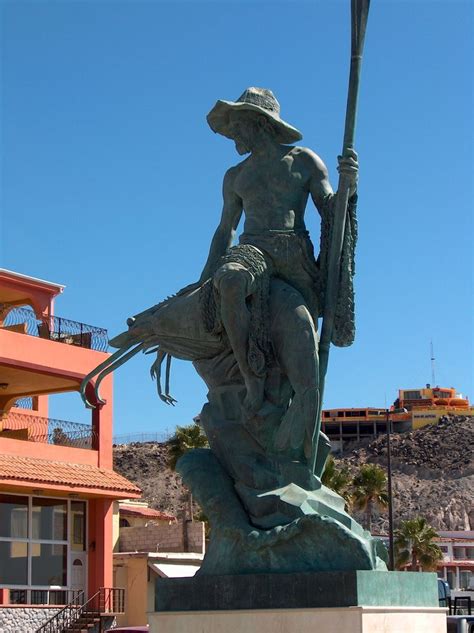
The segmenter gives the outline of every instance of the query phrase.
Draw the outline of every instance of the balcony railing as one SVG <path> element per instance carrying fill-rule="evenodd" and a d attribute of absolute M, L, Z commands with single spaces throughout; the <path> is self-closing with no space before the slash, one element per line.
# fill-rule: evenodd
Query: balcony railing
<path fill-rule="evenodd" d="M 20 408 L 33 410 L 33 397 L 29 396 L 25 396 L 20 398 L 16 400 L 13 406 Z"/>
<path fill-rule="evenodd" d="M 0 304 L 0 318 L 4 315 L 1 327 L 8 330 L 43 338 L 67 344 L 100 351 L 107 351 L 108 345 L 108 334 L 106 329 L 93 326 L 55 316 L 45 316 L 37 317 L 31 308 L 23 306 L 19 307 L 6 304 Z"/>
<path fill-rule="evenodd" d="M 11 412 L 0 421 L 0 438 L 23 439 L 29 441 L 87 449 L 92 449 L 96 444 L 97 435 L 95 429 L 90 425 L 31 415 Z"/>

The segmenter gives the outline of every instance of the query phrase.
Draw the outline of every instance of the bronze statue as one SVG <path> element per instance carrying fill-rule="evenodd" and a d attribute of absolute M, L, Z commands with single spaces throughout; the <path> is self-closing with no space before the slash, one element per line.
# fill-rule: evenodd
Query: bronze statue
<path fill-rule="evenodd" d="M 159 397 L 170 405 L 175 402 L 169 392 L 171 356 L 191 361 L 209 388 L 208 399 L 199 418 L 211 448 L 189 451 L 176 466 L 210 520 L 213 536 L 200 573 L 209 574 L 313 570 L 384 569 L 385 548 L 346 513 L 344 499 L 321 484 L 320 478 L 329 450 L 329 441 L 320 431 L 321 402 L 330 344 L 351 345 L 355 333 L 353 288 L 358 162 L 353 146 L 356 94 L 367 5 L 355 17 L 350 85 L 344 144 L 339 161 L 339 184 L 337 193 L 332 192 L 325 163 L 311 150 L 291 144 L 301 139 L 300 132 L 281 118 L 279 104 L 271 90 L 250 87 L 235 101 L 218 101 L 206 117 L 212 130 L 234 140 L 238 154 L 250 156 L 226 172 L 223 185 L 224 206 L 201 278 L 175 295 L 128 320 L 129 329 L 109 342 L 119 350 L 84 379 L 82 392 L 94 407 L 90 381 L 96 376 L 95 391 L 98 404 L 100 380 L 140 351 L 158 354 L 150 372 L 157 380 Z M 310 196 L 321 217 L 320 253 L 316 260 L 304 220 L 306 205 Z M 232 244 L 242 213 L 245 217 L 244 230 L 237 245 Z M 161 382 L 161 367 L 166 358 L 165 390 Z M 320 344 L 318 336 L 318 319 L 323 316 Z"/>

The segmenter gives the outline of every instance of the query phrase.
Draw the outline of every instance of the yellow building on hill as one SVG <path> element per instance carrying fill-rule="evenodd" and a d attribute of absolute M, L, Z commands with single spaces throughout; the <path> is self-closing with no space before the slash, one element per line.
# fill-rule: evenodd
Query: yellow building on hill
<path fill-rule="evenodd" d="M 398 397 L 388 412 L 394 433 L 415 430 L 429 424 L 437 424 L 441 417 L 448 415 L 474 416 L 474 407 L 470 405 L 468 398 L 456 392 L 455 388 L 433 387 L 428 384 L 422 389 L 399 389 Z M 365 438 L 373 438 L 387 431 L 387 409 L 372 407 L 358 408 L 349 408 L 327 409 L 322 411 L 322 431 L 327 434 L 331 441 L 337 443 L 344 441 L 359 441 Z M 402 413 L 396 413 L 401 409 L 407 409 Z"/>
<path fill-rule="evenodd" d="M 459 415 L 474 416 L 474 407 L 470 405 L 468 398 L 456 392 L 455 388 L 433 387 L 427 383 L 426 388 L 418 389 L 405 389 L 399 390 L 399 395 L 397 399 L 394 403 L 394 408 L 406 408 L 411 417 L 411 428 L 414 429 L 420 428 L 428 424 L 438 423 L 440 418 L 447 415 Z M 393 414 L 393 417 L 395 421 L 397 414 Z"/>

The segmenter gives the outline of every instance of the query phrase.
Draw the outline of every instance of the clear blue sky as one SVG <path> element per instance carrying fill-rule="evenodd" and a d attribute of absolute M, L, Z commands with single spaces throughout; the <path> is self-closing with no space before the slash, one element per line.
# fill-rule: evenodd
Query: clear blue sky
<path fill-rule="evenodd" d="M 55 305 L 58 315 L 108 328 L 111 335 L 123 330 L 126 318 L 146 308 L 199 277 L 221 209 L 221 184 L 224 171 L 238 160 L 232 142 L 211 132 L 204 117 L 217 99 L 234 99 L 251 84 L 271 88 L 280 100 L 283 117 L 304 132 L 303 144 L 315 150 L 327 164 L 334 189 L 337 185 L 336 158 L 341 148 L 348 73 L 350 0 L 324 0 L 281 2 L 141 2 L 87 1 L 25 2 L 20 0 L 2 3 L 2 219 L 1 266 L 68 286 Z M 366 39 L 356 142 L 360 157 L 359 217 L 360 227 L 356 274 L 357 338 L 352 348 L 331 351 L 325 406 L 382 406 L 393 401 L 397 388 L 422 386 L 431 380 L 430 339 L 435 343 L 436 381 L 474 397 L 472 296 L 473 286 L 473 1 L 373 0 Z M 115 380 L 116 433 L 165 430 L 190 421 L 204 403 L 206 389 L 190 364 L 175 361 L 171 388 L 179 403 L 173 410 L 160 402 L 147 372 L 151 357 L 136 358 L 117 372 Z M 76 396 L 51 398 L 51 415 L 81 421 L 90 419 Z M 315 210 L 308 204 L 308 224 L 317 245 L 319 226 Z"/>

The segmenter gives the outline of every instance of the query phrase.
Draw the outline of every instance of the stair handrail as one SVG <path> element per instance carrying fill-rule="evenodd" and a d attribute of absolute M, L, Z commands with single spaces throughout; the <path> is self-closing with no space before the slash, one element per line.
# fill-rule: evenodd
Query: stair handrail
<path fill-rule="evenodd" d="M 84 612 L 101 614 L 100 613 L 113 612 L 115 605 L 115 591 L 121 592 L 118 595 L 120 603 L 119 608 L 123 608 L 123 599 L 124 589 L 118 588 L 109 588 L 101 587 L 97 592 L 82 605 L 75 605 L 71 603 L 67 605 L 60 611 L 34 632 L 36 633 L 62 633 L 62 630 L 75 623 L 81 616 Z M 89 608 L 98 597 L 98 607 L 89 611 Z M 110 609 L 111 599 L 112 595 L 112 609 Z M 80 596 L 84 594 L 83 590 L 79 595 Z"/>
<path fill-rule="evenodd" d="M 35 633 L 61 633 L 62 630 L 79 619 L 80 615 L 78 612 L 83 612 L 84 608 L 90 604 L 95 599 L 101 594 L 101 588 L 85 603 L 81 605 L 70 603 L 62 609 L 39 628 L 37 629 Z M 80 595 L 84 594 L 83 590 Z"/>

